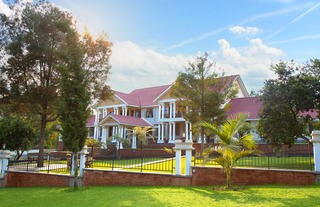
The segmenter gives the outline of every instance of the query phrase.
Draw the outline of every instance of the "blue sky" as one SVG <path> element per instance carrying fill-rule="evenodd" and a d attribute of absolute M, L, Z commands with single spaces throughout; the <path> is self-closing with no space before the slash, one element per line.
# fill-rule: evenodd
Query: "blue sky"
<path fill-rule="evenodd" d="M 183 70 L 187 62 L 194 56 L 206 51 L 216 62 L 216 70 L 228 74 L 240 74 L 248 89 L 260 90 L 265 79 L 274 77 L 269 68 L 270 64 L 276 63 L 280 60 L 289 60 L 293 59 L 300 63 L 304 63 L 311 58 L 320 58 L 320 1 L 306 0 L 253 0 L 213 1 L 147 0 L 127 1 L 121 0 L 117 1 L 79 0 L 75 1 L 65 0 L 52 0 L 51 2 L 72 12 L 77 19 L 81 29 L 85 24 L 91 33 L 98 34 L 104 30 L 109 36 L 109 40 L 114 43 L 113 54 L 111 58 L 112 72 L 110 83 L 114 89 L 127 92 L 136 88 L 167 84 L 174 81 L 178 72 Z"/>

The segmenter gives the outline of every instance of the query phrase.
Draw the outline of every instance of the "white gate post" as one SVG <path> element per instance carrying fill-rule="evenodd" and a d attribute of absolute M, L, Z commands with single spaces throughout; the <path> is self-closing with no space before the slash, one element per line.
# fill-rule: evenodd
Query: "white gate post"
<path fill-rule="evenodd" d="M 313 131 L 311 135 L 312 137 L 313 148 L 314 160 L 314 169 L 316 172 L 320 172 L 320 130 L 317 130 Z"/>
<path fill-rule="evenodd" d="M 175 149 L 176 153 L 175 154 L 176 159 L 175 162 L 175 174 L 177 175 L 181 175 L 181 149 Z"/>
<path fill-rule="evenodd" d="M 83 171 L 85 167 L 86 160 L 86 156 L 88 153 L 87 149 L 89 148 L 85 145 L 83 149 L 79 152 L 80 158 L 80 163 L 79 172 L 79 176 L 82 176 L 83 175 Z"/>
<path fill-rule="evenodd" d="M 176 158 L 175 173 L 176 175 L 180 175 L 182 174 L 181 169 L 181 154 L 182 150 L 186 150 L 185 167 L 185 175 L 189 176 L 190 175 L 191 175 L 192 157 L 192 150 L 195 149 L 191 146 L 193 145 L 192 141 L 188 140 L 186 142 L 182 142 L 182 140 L 176 140 L 175 143 L 175 147 L 173 148 L 176 152 Z"/>
<path fill-rule="evenodd" d="M 8 168 L 8 163 L 10 156 L 10 151 L 8 150 L 0 150 L 0 161 L 1 163 L 0 168 L 1 166 L 0 170 L 0 174 L 1 174 L 0 178 L 4 178 L 5 174 L 5 172 Z"/>
<path fill-rule="evenodd" d="M 74 162 L 75 162 L 74 158 L 74 154 L 72 152 L 72 156 L 71 169 L 71 176 L 75 176 Z"/>

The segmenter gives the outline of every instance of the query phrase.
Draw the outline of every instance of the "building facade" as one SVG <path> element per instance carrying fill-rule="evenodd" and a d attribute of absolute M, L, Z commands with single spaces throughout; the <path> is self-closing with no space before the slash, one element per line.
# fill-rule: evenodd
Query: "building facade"
<path fill-rule="evenodd" d="M 124 138 L 128 138 L 132 137 L 131 147 L 136 149 L 136 140 L 135 135 L 132 129 L 137 126 L 142 127 L 149 126 L 154 128 L 152 136 L 155 138 L 157 143 L 174 143 L 176 139 L 184 138 L 187 141 L 198 140 L 199 135 L 192 133 L 192 125 L 182 117 L 182 113 L 177 109 L 177 98 L 171 96 L 170 91 L 172 85 L 165 85 L 156 87 L 137 89 L 129 93 L 125 93 L 114 91 L 114 96 L 105 100 L 101 100 L 94 106 L 95 112 L 95 116 L 89 118 L 87 125 L 90 129 L 89 136 L 99 140 L 105 144 L 109 137 L 119 136 Z M 228 117 L 241 113 L 249 113 L 249 119 L 256 120 L 260 105 L 255 103 L 256 99 L 249 98 L 248 93 L 239 75 L 228 76 L 228 84 L 232 84 L 238 88 L 237 98 L 230 100 L 231 104 L 230 110 L 227 113 Z M 250 101 L 251 105 L 247 105 Z M 243 104 L 242 108 L 239 104 Z"/>

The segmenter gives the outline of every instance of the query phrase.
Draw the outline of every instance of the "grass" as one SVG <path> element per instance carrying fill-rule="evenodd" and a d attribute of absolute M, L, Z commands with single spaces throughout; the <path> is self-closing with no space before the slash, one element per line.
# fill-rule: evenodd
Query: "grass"
<path fill-rule="evenodd" d="M 286 206 L 320 206 L 320 185 L 297 187 L 271 185 L 269 186 L 251 186 L 245 187 L 240 191 L 214 191 L 209 187 L 199 187 L 195 186 L 189 187 L 173 187 L 143 186 L 139 187 L 135 186 L 109 186 L 81 188 L 78 192 L 73 192 L 67 188 L 42 187 L 30 188 L 0 188 L 0 207 L 25 206 L 23 207 L 36 206 L 44 206 L 48 207 L 55 206 L 68 207 L 79 206 L 83 207 L 90 206 L 100 206 L 98 207 L 111 206 L 115 207 L 122 206 L 164 207 L 169 206 L 175 207 L 200 206 L 217 206 L 222 207 L 226 206 L 231 207 L 235 206 L 240 207 L 263 206 L 263 207 Z"/>
<path fill-rule="evenodd" d="M 313 158 L 307 157 L 265 157 L 267 156 L 256 157 L 250 156 L 252 157 L 244 157 L 240 159 L 237 163 L 237 167 L 249 167 L 260 168 L 281 169 L 288 169 L 307 170 L 313 170 L 314 164 Z M 218 166 L 215 162 L 211 161 L 210 162 L 205 164 L 205 166 Z M 200 164 L 197 165 L 201 166 Z"/>

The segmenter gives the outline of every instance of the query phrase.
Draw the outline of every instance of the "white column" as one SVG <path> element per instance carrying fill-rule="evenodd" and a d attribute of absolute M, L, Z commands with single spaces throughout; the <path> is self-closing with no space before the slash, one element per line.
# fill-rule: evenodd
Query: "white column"
<path fill-rule="evenodd" d="M 164 103 L 162 103 L 161 106 L 161 118 L 164 119 L 164 111 L 165 111 L 164 107 Z"/>
<path fill-rule="evenodd" d="M 169 122 L 169 142 L 173 141 L 172 140 L 172 124 L 173 123 Z"/>
<path fill-rule="evenodd" d="M 199 134 L 198 137 L 198 143 L 201 143 L 201 134 Z"/>
<path fill-rule="evenodd" d="M 161 118 L 161 104 L 159 104 L 158 109 L 158 120 L 162 119 Z"/>
<path fill-rule="evenodd" d="M 116 126 L 112 126 L 112 135 L 113 139 L 112 137 L 112 141 L 113 143 L 115 139 L 114 138 L 114 137 L 116 133 Z"/>
<path fill-rule="evenodd" d="M 189 131 L 190 135 L 189 136 L 189 141 L 191 141 L 191 143 L 193 138 L 192 137 L 192 125 L 193 124 L 189 123 L 190 128 Z"/>
<path fill-rule="evenodd" d="M 103 125 L 102 128 L 102 137 L 101 142 L 105 143 L 106 141 L 106 129 Z"/>
<path fill-rule="evenodd" d="M 176 104 L 177 103 L 173 102 L 173 118 L 176 118 Z"/>
<path fill-rule="evenodd" d="M 106 139 L 105 139 L 106 141 L 109 136 L 109 131 L 110 129 L 108 125 L 106 128 Z"/>
<path fill-rule="evenodd" d="M 185 140 L 186 142 L 189 138 L 189 130 L 187 129 L 189 129 L 187 120 L 185 123 Z"/>
<path fill-rule="evenodd" d="M 161 143 L 164 143 L 164 123 L 161 123 Z"/>
<path fill-rule="evenodd" d="M 124 138 L 123 137 L 123 134 L 124 130 L 123 132 L 124 128 L 123 127 L 119 127 L 120 133 L 120 137 Z M 123 147 L 123 143 L 121 141 L 120 143 L 120 149 L 124 148 Z"/>
<path fill-rule="evenodd" d="M 134 129 L 133 133 L 132 142 L 132 149 L 136 149 L 136 132 Z"/>
<path fill-rule="evenodd" d="M 170 102 L 169 105 L 170 105 L 169 110 L 170 110 L 169 115 L 170 120 L 172 117 L 173 119 L 172 107 L 173 109 L 172 104 L 172 102 Z"/>
<path fill-rule="evenodd" d="M 311 135 L 312 137 L 313 146 L 314 162 L 314 171 L 319 173 L 320 171 L 320 130 L 317 130 L 313 131 Z"/>
<path fill-rule="evenodd" d="M 191 175 L 191 171 L 192 159 L 192 150 L 190 149 L 186 149 L 186 154 L 185 158 L 186 156 L 185 163 L 185 171 L 186 175 Z"/>
<path fill-rule="evenodd" d="M 97 128 L 98 130 L 97 124 L 94 128 L 94 139 L 97 139 Z"/>
<path fill-rule="evenodd" d="M 10 157 L 10 151 L 8 150 L 0 150 L 0 175 L 1 173 L 0 178 L 4 178 L 5 174 L 5 172 L 8 168 L 8 161 Z M 0 147 L 2 147 L 1 145 Z"/>
<path fill-rule="evenodd" d="M 180 149 L 176 149 L 176 153 L 175 154 L 176 158 L 175 163 L 175 174 L 177 175 L 181 175 L 181 151 Z"/>
<path fill-rule="evenodd" d="M 128 116 L 128 113 L 127 115 L 128 111 L 126 106 L 125 109 L 125 116 Z"/>
<path fill-rule="evenodd" d="M 175 138 L 175 122 L 173 122 L 173 127 L 172 125 L 173 129 L 173 137 L 172 138 L 174 144 Z"/>
<path fill-rule="evenodd" d="M 157 143 L 160 143 L 161 141 L 161 125 L 159 122 L 158 129 L 158 139 Z"/>

